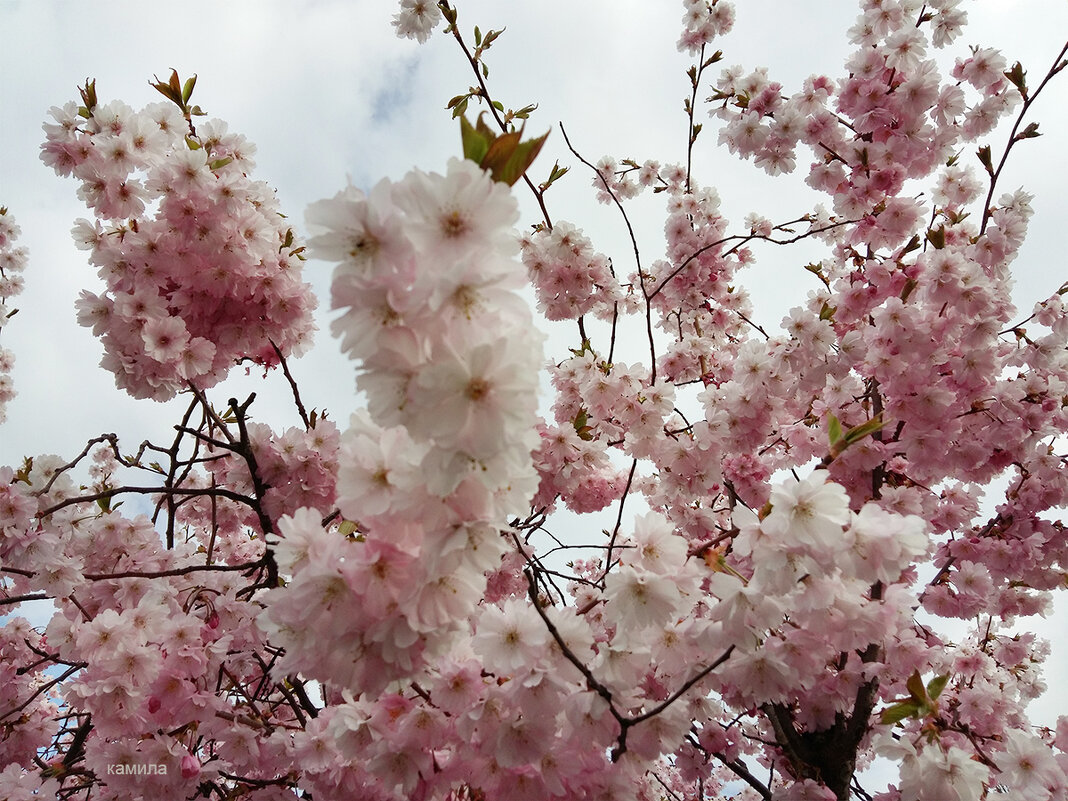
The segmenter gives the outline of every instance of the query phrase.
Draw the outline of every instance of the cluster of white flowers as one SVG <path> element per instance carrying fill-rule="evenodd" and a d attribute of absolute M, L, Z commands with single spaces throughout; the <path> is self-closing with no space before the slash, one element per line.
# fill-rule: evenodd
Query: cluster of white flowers
<path fill-rule="evenodd" d="M 367 398 L 368 410 L 354 416 L 342 439 L 337 488 L 338 506 L 356 540 L 323 530 L 318 517 L 304 511 L 280 521 L 279 568 L 294 577 L 287 589 L 274 591 L 264 624 L 274 640 L 285 644 L 294 669 L 357 691 L 372 691 L 384 677 L 417 669 L 427 657 L 447 646 L 450 633 L 475 610 L 489 571 L 497 568 L 507 545 L 500 532 L 509 517 L 526 513 L 538 481 L 531 454 L 539 441 L 535 426 L 542 348 L 528 308 L 515 291 L 524 281 L 516 234 L 517 205 L 507 186 L 495 182 L 472 161 L 451 160 L 446 176 L 412 171 L 399 183 L 382 182 L 367 195 L 353 187 L 309 207 L 310 246 L 315 256 L 338 262 L 332 286 L 333 307 L 346 309 L 332 326 L 346 353 L 361 364 L 357 385 Z M 342 608 L 345 615 L 321 614 Z"/>
<path fill-rule="evenodd" d="M 449 495 L 470 474 L 492 492 L 503 492 L 511 498 L 499 510 L 501 514 L 524 514 L 536 484 L 529 453 L 539 442 L 532 426 L 536 418 L 537 374 L 542 361 L 541 338 L 534 328 L 530 309 L 515 291 L 523 285 L 523 270 L 514 257 L 519 248 L 513 227 L 519 209 L 507 185 L 496 183 L 472 161 L 452 159 L 446 176 L 413 171 L 397 184 L 382 182 L 366 197 L 354 187 L 309 207 L 310 247 L 315 256 L 339 262 L 332 288 L 333 307 L 347 310 L 331 327 L 350 357 L 362 363 L 357 385 L 367 395 L 370 418 L 377 427 L 401 426 L 425 450 L 422 479 L 439 497 Z"/>
<path fill-rule="evenodd" d="M 924 521 L 919 516 L 890 513 L 873 503 L 865 504 L 858 513 L 850 513 L 848 496 L 842 486 L 830 480 L 826 471 L 818 470 L 799 482 L 778 484 L 771 491 L 771 509 L 762 521 L 740 512 L 740 533 L 733 548 L 736 554 L 749 557 L 762 578 L 777 585 L 790 586 L 808 572 L 824 573 L 838 571 L 845 580 L 859 579 L 867 584 L 879 581 L 888 584 L 897 581 L 906 567 L 928 547 Z"/>
<path fill-rule="evenodd" d="M 984 783 L 989 779 L 990 769 L 981 762 L 972 758 L 964 749 L 955 746 L 943 747 L 937 743 L 920 742 L 915 744 L 910 738 L 893 738 L 887 733 L 880 733 L 874 738 L 879 755 L 901 761 L 900 796 L 903 801 L 966 801 L 982 797 Z"/>

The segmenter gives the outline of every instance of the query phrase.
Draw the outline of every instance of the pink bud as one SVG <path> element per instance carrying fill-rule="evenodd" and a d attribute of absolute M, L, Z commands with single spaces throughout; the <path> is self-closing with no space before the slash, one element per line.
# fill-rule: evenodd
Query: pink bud
<path fill-rule="evenodd" d="M 161 707 L 161 702 L 159 698 L 155 696 L 149 696 L 147 707 L 150 714 L 156 713 Z"/>
<path fill-rule="evenodd" d="M 186 754 L 181 761 L 181 773 L 184 778 L 188 779 L 196 777 L 200 773 L 201 765 L 198 759 L 190 754 Z"/>
<path fill-rule="evenodd" d="M 206 622 L 209 627 L 213 629 L 217 629 L 220 623 L 220 619 L 218 613 L 213 610 L 208 617 Z"/>

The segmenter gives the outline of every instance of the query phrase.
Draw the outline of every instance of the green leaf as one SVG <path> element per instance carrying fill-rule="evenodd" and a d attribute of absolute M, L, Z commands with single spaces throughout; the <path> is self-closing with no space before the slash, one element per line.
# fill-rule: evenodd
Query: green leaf
<path fill-rule="evenodd" d="M 465 116 L 461 116 L 461 134 L 464 157 L 476 162 L 484 169 L 490 172 L 493 180 L 512 186 L 521 178 L 540 151 L 549 133 L 531 140 L 521 141 L 523 129 L 496 135 L 483 120 L 484 111 L 477 119 L 475 126 L 470 125 Z"/>
<path fill-rule="evenodd" d="M 913 700 L 921 704 L 927 702 L 927 693 L 920 674 L 918 671 L 914 671 L 907 681 L 906 686 Z"/>
<path fill-rule="evenodd" d="M 474 38 L 476 47 L 481 45 L 482 41 L 482 36 L 479 27 L 476 25 L 474 28 Z"/>
<path fill-rule="evenodd" d="M 97 99 L 95 83 L 95 79 L 91 80 L 87 79 L 84 87 L 79 87 L 79 93 L 83 101 L 85 109 L 89 112 L 89 115 L 82 115 L 88 117 L 92 113 L 97 103 Z M 82 111 L 79 108 L 79 113 Z"/>
<path fill-rule="evenodd" d="M 520 119 L 528 119 L 530 114 L 538 108 L 538 104 L 528 104 L 514 113 L 514 117 Z"/>
<path fill-rule="evenodd" d="M 866 422 L 853 427 L 845 433 L 844 440 L 847 445 L 852 444 L 882 429 L 884 425 L 881 413 Z"/>
<path fill-rule="evenodd" d="M 1028 99 L 1028 91 L 1026 83 L 1026 72 L 1018 60 L 1009 71 L 1004 72 L 1005 77 L 1016 87 L 1025 101 Z"/>
<path fill-rule="evenodd" d="M 22 466 L 20 468 L 15 474 L 15 481 L 20 481 L 29 485 L 30 483 L 30 474 L 33 468 L 33 457 L 24 457 Z"/>
<path fill-rule="evenodd" d="M 842 440 L 843 434 L 841 423 L 834 414 L 829 412 L 828 415 L 828 432 L 830 443 L 832 447 L 838 444 Z"/>
<path fill-rule="evenodd" d="M 918 284 L 916 280 L 908 277 L 900 295 L 900 299 L 905 303 Z"/>
<path fill-rule="evenodd" d="M 461 116 L 466 112 L 468 105 L 469 97 L 463 97 L 455 107 L 452 116 L 454 119 Z"/>
<path fill-rule="evenodd" d="M 927 693 L 931 699 L 937 699 L 941 694 L 949 680 L 949 674 L 934 677 L 927 685 Z"/>
<path fill-rule="evenodd" d="M 919 716 L 920 706 L 913 701 L 909 700 L 892 705 L 883 711 L 880 716 L 880 723 L 892 725 L 911 717 L 915 717 Z"/>
<path fill-rule="evenodd" d="M 585 409 L 581 409 L 574 419 L 573 424 L 576 432 L 580 439 L 590 442 L 593 438 L 593 428 L 588 424 L 589 420 L 588 415 Z"/>
<path fill-rule="evenodd" d="M 465 116 L 461 112 L 460 121 L 462 142 L 464 158 L 468 159 L 480 164 L 488 151 L 492 140 L 492 132 L 489 137 L 482 129 L 482 115 L 480 114 L 478 120 L 478 126 L 472 126 Z"/>
<path fill-rule="evenodd" d="M 586 352 L 595 353 L 592 347 L 590 340 L 587 338 L 582 340 L 582 345 L 581 349 L 568 348 L 569 351 L 577 357 L 583 356 Z"/>
<path fill-rule="evenodd" d="M 498 175 L 516 151 L 520 143 L 521 131 L 515 131 L 502 134 L 491 141 L 489 147 L 480 164 L 485 169 L 489 170 L 494 179 L 500 181 Z"/>
<path fill-rule="evenodd" d="M 937 230 L 933 229 L 929 229 L 927 233 L 927 239 L 935 249 L 943 249 L 945 246 L 945 226 L 940 226 Z"/>
<path fill-rule="evenodd" d="M 480 114 L 476 122 L 476 130 L 490 140 L 494 139 L 497 135 L 493 128 L 483 120 L 483 114 Z"/>
<path fill-rule="evenodd" d="M 990 145 L 985 145 L 978 148 L 977 155 L 981 163 L 989 175 L 993 175 L 994 171 L 992 163 L 991 150 Z"/>
<path fill-rule="evenodd" d="M 492 174 L 495 180 L 505 183 L 510 186 L 515 184 L 525 173 L 536 158 L 549 135 L 549 131 L 545 134 L 532 140 L 522 141 L 517 145 L 499 170 L 492 170 Z"/>
<path fill-rule="evenodd" d="M 188 79 L 187 79 L 182 88 L 181 96 L 184 104 L 187 104 L 191 96 L 197 80 L 197 75 L 195 74 Z"/>
<path fill-rule="evenodd" d="M 569 171 L 569 167 L 560 168 L 558 161 L 554 163 L 554 165 L 547 180 L 539 186 L 542 192 L 546 190 L 557 180 Z"/>
<path fill-rule="evenodd" d="M 588 424 L 588 414 L 585 409 L 580 409 L 573 422 L 574 427 L 577 432 Z"/>
<path fill-rule="evenodd" d="M 182 94 L 182 86 L 176 70 L 172 69 L 172 73 L 167 82 L 160 81 L 159 76 L 154 76 L 156 83 L 150 83 L 150 85 L 170 100 L 179 106 L 184 111 L 186 107 Z"/>

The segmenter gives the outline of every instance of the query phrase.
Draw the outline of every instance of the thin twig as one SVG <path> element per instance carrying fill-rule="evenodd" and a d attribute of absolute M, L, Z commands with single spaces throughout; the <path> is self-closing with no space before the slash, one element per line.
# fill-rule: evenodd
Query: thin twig
<path fill-rule="evenodd" d="M 607 180 L 596 167 L 578 153 L 570 141 L 562 122 L 559 125 L 567 147 L 578 160 L 588 167 L 599 177 L 606 192 L 615 204 L 621 215 L 626 226 L 631 243 L 641 290 L 644 298 L 647 335 L 649 343 L 651 359 L 650 384 L 655 384 L 656 378 L 656 350 L 652 324 L 652 318 L 650 301 L 652 296 L 648 291 L 645 284 L 645 274 L 642 268 L 640 254 L 635 234 L 628 215 L 621 202 L 609 185 Z"/>
<path fill-rule="evenodd" d="M 284 375 L 290 386 L 298 412 L 304 424 L 306 431 L 311 430 L 312 426 L 307 412 L 300 396 L 298 386 L 289 369 L 288 364 L 282 352 L 275 341 L 268 339 L 277 356 Z"/>
<path fill-rule="evenodd" d="M 630 491 L 636 471 L 638 460 L 633 458 L 626 485 L 620 499 L 616 522 L 610 538 L 606 554 L 606 561 L 603 573 L 601 577 L 602 584 L 605 578 L 612 567 L 612 554 L 621 527 L 624 505 Z"/>
<path fill-rule="evenodd" d="M 990 176 L 990 185 L 984 203 L 983 216 L 979 233 L 981 237 L 984 233 L 991 217 L 991 203 L 997 182 L 1003 169 L 1007 162 L 1009 154 L 1013 146 L 1019 141 L 1017 134 L 1025 116 L 1035 100 L 1052 78 L 1066 66 L 1065 55 L 1068 50 L 1068 41 L 1056 57 L 1052 66 L 1038 87 L 1030 97 L 1024 97 L 1024 103 L 1010 133 L 1008 142 L 997 167 Z"/>

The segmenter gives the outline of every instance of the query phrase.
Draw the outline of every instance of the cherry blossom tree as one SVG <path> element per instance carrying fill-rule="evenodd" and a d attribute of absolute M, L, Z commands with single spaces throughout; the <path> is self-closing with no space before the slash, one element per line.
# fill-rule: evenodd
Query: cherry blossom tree
<path fill-rule="evenodd" d="M 11 799 L 712 799 L 928 801 L 1068 797 L 1068 715 L 1050 729 L 1032 724 L 1027 705 L 1043 696 L 1046 645 L 1030 627 L 1068 577 L 1068 538 L 1059 515 L 1068 502 L 1068 287 L 1058 275 L 1028 311 L 1013 307 L 1011 265 L 1026 237 L 1032 196 L 1000 185 L 1008 157 L 1041 133 L 1031 107 L 1066 64 L 1067 43 L 1044 72 L 980 47 L 962 50 L 945 73 L 933 51 L 954 49 L 967 19 L 959 0 L 863 0 L 845 73 L 784 86 L 762 69 L 724 68 L 715 41 L 735 23 L 729 0 L 686 0 L 678 49 L 693 59 L 684 84 L 687 135 L 677 161 L 572 154 L 571 165 L 536 162 L 545 137 L 524 132 L 535 105 L 510 108 L 491 91 L 487 55 L 503 32 L 467 26 L 449 1 L 401 0 L 395 32 L 425 43 L 440 29 L 470 68 L 476 84 L 447 102 L 460 125 L 462 158 L 363 190 L 351 185 L 306 209 L 307 239 L 269 186 L 253 177 L 255 147 L 192 103 L 196 77 L 155 79 L 161 100 L 136 110 L 84 83 L 79 99 L 52 109 L 41 158 L 76 186 L 93 219 L 77 220 L 73 234 L 103 283 L 77 300 L 77 318 L 98 337 L 117 388 L 136 398 L 187 402 L 168 438 L 131 447 L 110 432 L 93 437 L 72 458 L 37 454 L 0 471 L 0 797 Z M 316 301 L 301 273 L 308 256 L 334 263 L 332 333 L 354 365 L 363 410 L 339 423 L 306 403 L 288 365 L 310 347 Z M 724 149 L 772 176 L 800 175 L 826 202 L 792 219 L 725 219 L 717 191 L 694 170 L 694 151 L 711 146 L 710 115 Z M 662 201 L 664 239 L 609 258 L 577 224 L 553 218 L 553 185 L 583 172 L 629 230 L 639 195 Z M 813 288 L 773 333 L 755 321 L 744 273 L 763 246 L 817 243 L 824 255 L 805 267 Z M 280 371 L 293 395 L 293 427 L 281 429 L 253 419 L 255 399 L 212 395 L 231 371 Z M 6 200 L 0 212 L 0 324 L 9 320 L 27 258 Z M 531 193 L 542 216 L 517 233 L 521 192 Z M 0 416 L 10 395 L 10 352 L 0 349 Z M 33 627 L 19 606 L 52 602 L 48 625 Z M 536 312 L 567 344 L 548 354 Z"/>

